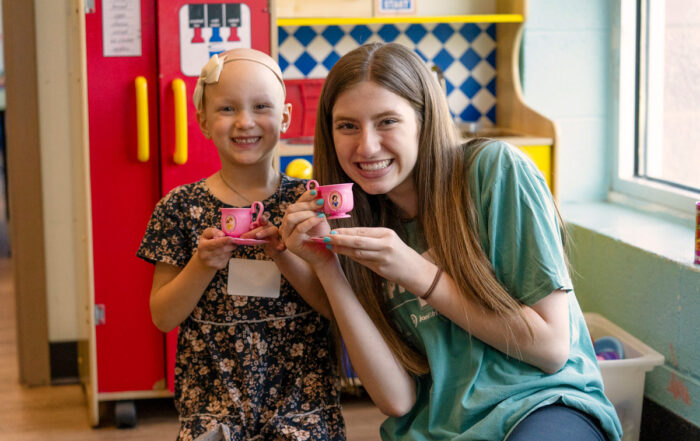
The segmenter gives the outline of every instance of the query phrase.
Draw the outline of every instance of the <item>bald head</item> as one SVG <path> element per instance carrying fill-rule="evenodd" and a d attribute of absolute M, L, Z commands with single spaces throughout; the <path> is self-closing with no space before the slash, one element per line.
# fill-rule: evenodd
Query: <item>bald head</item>
<path fill-rule="evenodd" d="M 286 89 L 282 77 L 282 73 L 278 63 L 273 60 L 269 55 L 257 50 L 249 48 L 237 48 L 222 53 L 220 57 L 224 57 L 224 64 L 227 64 L 231 62 L 245 60 L 255 62 L 261 64 L 271 70 L 278 80 L 286 97 Z"/>
<path fill-rule="evenodd" d="M 202 110 L 204 94 L 204 86 L 207 84 L 214 84 L 218 82 L 221 72 L 226 64 L 241 61 L 253 62 L 263 66 L 273 73 L 281 86 L 284 96 L 286 96 L 286 89 L 282 78 L 282 74 L 278 64 L 268 55 L 260 51 L 249 48 L 237 48 L 213 55 L 207 64 L 203 67 L 195 88 L 193 96 L 193 100 L 198 112 Z"/>

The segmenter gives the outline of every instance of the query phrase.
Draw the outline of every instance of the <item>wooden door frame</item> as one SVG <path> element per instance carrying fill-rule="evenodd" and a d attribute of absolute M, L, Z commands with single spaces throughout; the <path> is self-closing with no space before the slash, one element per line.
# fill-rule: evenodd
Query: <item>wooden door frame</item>
<path fill-rule="evenodd" d="M 9 226 L 16 306 L 17 352 L 19 368 L 19 382 L 29 386 L 48 385 L 50 381 L 50 371 L 45 247 L 43 221 L 43 195 L 42 190 L 37 61 L 34 1 L 24 1 L 2 0 L 2 11 L 6 88 L 6 137 L 7 159 L 6 170 L 8 181 Z"/>

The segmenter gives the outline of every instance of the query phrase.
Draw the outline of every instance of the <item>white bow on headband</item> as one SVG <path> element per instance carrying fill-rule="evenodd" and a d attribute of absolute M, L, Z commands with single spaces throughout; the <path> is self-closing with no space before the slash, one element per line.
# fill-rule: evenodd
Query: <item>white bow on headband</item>
<path fill-rule="evenodd" d="M 205 84 L 210 84 L 217 83 L 224 65 L 225 57 L 220 59 L 217 54 L 214 54 L 201 70 L 201 72 L 196 84 L 193 95 L 193 101 L 198 112 L 201 111 L 202 102 L 204 87 Z"/>

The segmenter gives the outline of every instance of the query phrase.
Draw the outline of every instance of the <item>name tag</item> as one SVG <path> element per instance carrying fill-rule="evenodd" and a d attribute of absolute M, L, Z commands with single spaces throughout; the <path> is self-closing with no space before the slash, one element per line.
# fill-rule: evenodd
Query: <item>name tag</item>
<path fill-rule="evenodd" d="M 274 298 L 278 298 L 280 294 L 281 274 L 274 261 L 233 258 L 229 260 L 229 270 L 227 288 L 227 294 L 232 295 Z"/>

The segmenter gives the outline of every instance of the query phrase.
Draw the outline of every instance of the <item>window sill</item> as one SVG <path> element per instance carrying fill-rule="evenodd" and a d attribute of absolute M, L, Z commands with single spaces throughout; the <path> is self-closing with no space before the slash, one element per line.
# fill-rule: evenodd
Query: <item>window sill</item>
<path fill-rule="evenodd" d="M 562 204 L 561 209 L 562 215 L 567 224 L 572 224 L 595 232 L 639 249 L 645 252 L 696 270 L 700 273 L 700 265 L 693 264 L 694 256 L 695 228 L 690 223 L 687 217 L 676 218 L 667 214 L 651 213 L 616 202 L 605 202 L 568 203 Z"/>

